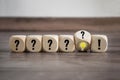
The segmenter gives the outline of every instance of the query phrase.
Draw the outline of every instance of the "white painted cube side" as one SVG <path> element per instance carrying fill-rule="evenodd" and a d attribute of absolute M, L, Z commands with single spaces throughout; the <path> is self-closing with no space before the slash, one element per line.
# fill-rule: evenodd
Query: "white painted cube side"
<path fill-rule="evenodd" d="M 58 40 L 58 35 L 43 35 L 43 50 L 46 52 L 57 52 L 58 50 L 59 41 Z"/>
<path fill-rule="evenodd" d="M 24 52 L 26 48 L 25 49 L 26 36 L 27 35 L 12 35 L 9 40 L 9 46 L 11 51 L 14 52 Z"/>
<path fill-rule="evenodd" d="M 40 52 L 42 49 L 42 35 L 28 35 L 26 39 L 26 47 L 29 52 Z"/>
<path fill-rule="evenodd" d="M 106 52 L 108 48 L 108 39 L 106 35 L 92 35 L 92 39 L 91 50 L 93 52 Z"/>
<path fill-rule="evenodd" d="M 73 35 L 60 35 L 59 38 L 59 45 L 60 51 L 65 52 L 73 52 L 75 50 L 75 46 L 74 39 Z"/>
<path fill-rule="evenodd" d="M 76 44 L 81 41 L 85 41 L 89 43 L 90 45 L 91 43 L 91 34 L 87 31 L 83 30 L 79 30 L 81 31 L 77 31 L 74 35 L 75 39 L 75 42 Z"/>

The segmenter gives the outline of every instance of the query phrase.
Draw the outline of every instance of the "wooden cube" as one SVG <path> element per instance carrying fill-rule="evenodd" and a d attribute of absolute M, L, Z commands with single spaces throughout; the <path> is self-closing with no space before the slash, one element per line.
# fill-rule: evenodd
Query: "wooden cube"
<path fill-rule="evenodd" d="M 13 52 L 24 52 L 25 51 L 25 47 L 26 35 L 12 35 L 9 40 L 10 51 L 11 50 Z"/>
<path fill-rule="evenodd" d="M 42 35 L 28 35 L 26 39 L 26 47 L 29 52 L 40 52 L 42 48 Z"/>
<path fill-rule="evenodd" d="M 59 38 L 59 45 L 60 51 L 65 52 L 73 52 L 75 50 L 75 46 L 74 39 L 73 35 L 60 35 Z"/>
<path fill-rule="evenodd" d="M 91 47 L 91 51 L 96 52 L 103 52 L 107 51 L 108 45 L 108 39 L 106 35 L 92 35 L 92 42 Z"/>
<path fill-rule="evenodd" d="M 88 51 L 86 50 L 90 49 L 91 39 L 91 34 L 87 31 L 83 30 L 79 30 L 81 31 L 77 31 L 74 35 L 75 39 L 75 45 L 77 50 L 82 51 Z"/>
<path fill-rule="evenodd" d="M 58 50 L 58 43 L 59 45 L 58 40 L 58 35 L 43 35 L 43 50 L 46 52 L 57 52 Z"/>

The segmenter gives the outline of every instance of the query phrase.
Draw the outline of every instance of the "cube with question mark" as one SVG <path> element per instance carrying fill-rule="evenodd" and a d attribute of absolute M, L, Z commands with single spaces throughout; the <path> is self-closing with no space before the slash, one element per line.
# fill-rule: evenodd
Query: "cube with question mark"
<path fill-rule="evenodd" d="M 58 46 L 59 42 L 58 39 L 58 35 L 43 35 L 43 50 L 46 52 L 57 52 L 58 50 Z"/>
<path fill-rule="evenodd" d="M 108 45 L 108 39 L 106 35 L 92 35 L 91 51 L 94 52 L 103 52 L 107 51 Z"/>
<path fill-rule="evenodd" d="M 40 52 L 42 49 L 42 35 L 28 35 L 26 38 L 26 47 L 27 51 L 32 52 Z"/>
<path fill-rule="evenodd" d="M 65 52 L 73 52 L 75 50 L 75 46 L 74 39 L 73 35 L 59 35 L 59 47 L 60 51 Z"/>
<path fill-rule="evenodd" d="M 91 36 L 90 32 L 89 32 L 85 30 L 81 30 L 79 31 L 78 31 L 74 34 L 75 42 L 76 49 L 79 51 L 86 51 L 90 49 L 91 40 Z"/>
<path fill-rule="evenodd" d="M 9 46 L 11 51 L 14 52 L 24 52 L 26 48 L 25 49 L 26 36 L 27 35 L 12 35 L 9 40 Z"/>

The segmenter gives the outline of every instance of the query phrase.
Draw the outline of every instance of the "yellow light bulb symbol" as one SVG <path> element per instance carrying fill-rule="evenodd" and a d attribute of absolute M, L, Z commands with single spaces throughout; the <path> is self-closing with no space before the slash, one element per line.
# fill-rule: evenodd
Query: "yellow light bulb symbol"
<path fill-rule="evenodd" d="M 81 51 L 84 51 L 87 47 L 87 43 L 85 42 L 81 42 L 80 41 L 79 46 L 81 49 Z"/>

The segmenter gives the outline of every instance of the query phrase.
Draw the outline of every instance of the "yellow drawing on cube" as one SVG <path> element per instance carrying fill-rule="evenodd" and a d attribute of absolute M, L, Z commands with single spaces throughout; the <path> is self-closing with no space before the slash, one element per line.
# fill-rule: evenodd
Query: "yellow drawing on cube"
<path fill-rule="evenodd" d="M 79 41 L 78 47 L 79 47 L 81 51 L 86 51 L 87 48 L 88 50 L 88 46 L 89 46 L 87 42 L 83 41 L 81 41 L 80 43 Z"/>

